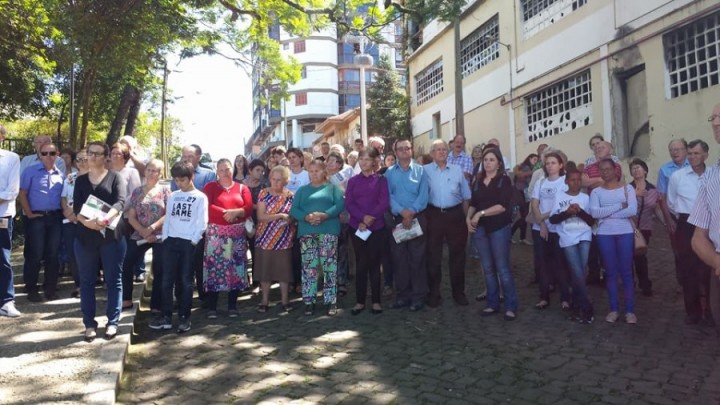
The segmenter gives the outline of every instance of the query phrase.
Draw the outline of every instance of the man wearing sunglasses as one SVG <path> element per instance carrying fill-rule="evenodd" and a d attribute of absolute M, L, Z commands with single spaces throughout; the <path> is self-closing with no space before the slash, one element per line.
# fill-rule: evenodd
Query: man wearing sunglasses
<path fill-rule="evenodd" d="M 39 150 L 40 164 L 30 166 L 21 174 L 19 195 L 20 203 L 26 218 L 24 256 L 25 260 L 23 275 L 26 291 L 31 302 L 39 302 L 43 299 L 39 296 L 37 284 L 39 277 L 40 262 L 44 259 L 45 265 L 45 274 L 43 287 L 46 299 L 53 300 L 57 298 L 56 294 L 59 268 L 58 253 L 60 243 L 62 220 L 61 199 L 64 177 L 62 173 L 55 164 L 57 158 L 59 154 L 55 145 L 50 142 L 41 146 Z"/>
<path fill-rule="evenodd" d="M 20 165 L 20 171 L 21 175 L 28 167 L 41 163 L 40 154 L 40 150 L 43 145 L 47 144 L 52 143 L 52 139 L 47 135 L 39 135 L 34 138 L 34 148 L 36 152 L 35 154 L 26 156 L 22 158 Z M 59 152 L 55 160 L 55 164 L 59 171 L 64 174 L 66 170 L 64 160 L 60 156 Z"/>

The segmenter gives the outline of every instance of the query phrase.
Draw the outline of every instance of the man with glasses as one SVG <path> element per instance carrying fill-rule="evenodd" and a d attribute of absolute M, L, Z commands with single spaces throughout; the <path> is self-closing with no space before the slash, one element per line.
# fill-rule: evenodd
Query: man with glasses
<path fill-rule="evenodd" d="M 390 198 L 390 209 L 394 220 L 393 226 L 401 225 L 409 230 L 413 222 L 416 218 L 424 234 L 415 238 L 397 244 L 394 239 L 390 242 L 394 268 L 394 279 L 397 293 L 395 303 L 389 307 L 396 309 L 407 307 L 414 312 L 423 308 L 425 298 L 428 292 L 428 284 L 426 266 L 426 243 L 427 223 L 425 213 L 428 200 L 428 186 L 427 179 L 424 174 L 424 167 L 414 162 L 411 141 L 406 139 L 400 139 L 395 142 L 394 148 L 397 158 L 397 162 L 387 170 L 385 176 L 388 183 Z"/>
<path fill-rule="evenodd" d="M 28 298 L 31 302 L 38 302 L 42 301 L 37 285 L 39 277 L 40 262 L 44 259 L 45 267 L 45 274 L 43 287 L 46 299 L 51 300 L 57 299 L 57 286 L 59 265 L 58 257 L 61 235 L 61 229 L 63 216 L 61 206 L 61 194 L 63 186 L 64 176 L 55 164 L 58 154 L 56 146 L 50 142 L 41 146 L 39 152 L 41 164 L 29 166 L 21 175 L 19 196 L 21 206 L 26 218 L 25 227 L 24 266 L 23 277 Z"/>
<path fill-rule="evenodd" d="M 452 144 L 452 150 L 448 157 L 448 163 L 459 166 L 463 171 L 464 175 L 468 181 L 471 181 L 473 170 L 473 163 L 472 158 L 465 153 L 466 138 L 462 135 L 456 135 Z"/>
<path fill-rule="evenodd" d="M 21 174 L 29 167 L 36 164 L 41 164 L 40 154 L 39 153 L 42 146 L 46 144 L 52 143 L 50 136 L 44 135 L 39 135 L 34 138 L 34 148 L 36 152 L 35 154 L 26 156 L 22 158 L 20 166 L 20 172 Z M 58 170 L 64 174 L 66 169 L 64 160 L 61 158 L 59 153 L 58 153 L 54 163 Z"/>
<path fill-rule="evenodd" d="M 692 244 L 693 249 L 702 261 L 710 267 L 711 271 L 709 284 L 710 294 L 709 302 L 716 329 L 720 339 L 720 200 L 718 196 L 720 192 L 720 162 L 706 169 L 695 204 L 687 222 L 695 226 Z M 708 120 L 711 124 L 716 143 L 720 144 L 720 103 L 714 107 L 712 114 Z"/>
<path fill-rule="evenodd" d="M 15 298 L 13 269 L 10 262 L 12 233 L 14 224 L 13 219 L 16 213 L 15 203 L 19 190 L 19 180 L 20 160 L 17 154 L 0 148 L 0 248 L 3 252 L 0 256 L 0 316 L 18 317 L 22 314 L 15 307 Z M 6 134 L 6 128 L 0 124 L 0 144 L 4 141 Z"/>

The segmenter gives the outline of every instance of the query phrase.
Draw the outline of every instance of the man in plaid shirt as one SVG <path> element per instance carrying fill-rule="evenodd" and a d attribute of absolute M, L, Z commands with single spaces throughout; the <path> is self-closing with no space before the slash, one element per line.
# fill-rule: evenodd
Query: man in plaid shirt
<path fill-rule="evenodd" d="M 452 150 L 448 157 L 448 164 L 453 164 L 459 166 L 462 170 L 466 179 L 470 181 L 472 176 L 473 168 L 473 163 L 472 158 L 465 153 L 466 138 L 462 135 L 456 135 L 452 142 Z"/>

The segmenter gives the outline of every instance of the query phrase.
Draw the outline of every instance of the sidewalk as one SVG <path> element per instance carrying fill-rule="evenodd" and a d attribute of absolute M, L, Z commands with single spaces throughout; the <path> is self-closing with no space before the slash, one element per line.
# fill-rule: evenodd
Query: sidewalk
<path fill-rule="evenodd" d="M 115 402 L 116 390 L 122 374 L 135 315 L 135 310 L 122 313 L 118 335 L 109 342 L 103 338 L 105 321 L 105 291 L 103 287 L 97 287 L 98 306 L 96 319 L 99 323 L 98 338 L 92 343 L 84 342 L 79 299 L 69 298 L 74 286 L 71 276 L 61 277 L 58 294 L 61 299 L 36 303 L 29 302 L 24 291 L 22 279 L 22 246 L 13 251 L 12 260 L 15 273 L 16 305 L 23 315 L 19 318 L 0 317 L 0 404 L 71 403 L 96 404 L 111 404 Z M 135 284 L 134 297 L 137 304 L 142 288 L 141 284 Z"/>

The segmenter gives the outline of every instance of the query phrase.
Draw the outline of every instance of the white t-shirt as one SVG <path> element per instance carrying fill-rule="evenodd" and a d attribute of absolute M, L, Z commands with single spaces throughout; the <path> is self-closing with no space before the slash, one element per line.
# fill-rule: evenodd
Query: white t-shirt
<path fill-rule="evenodd" d="M 162 240 L 165 241 L 168 237 L 172 237 L 190 240 L 193 244 L 197 244 L 200 240 L 207 227 L 208 221 L 208 200 L 206 195 L 201 191 L 195 189 L 185 192 L 179 190 L 172 193 L 168 199 L 165 220 L 162 229 Z"/>
<path fill-rule="evenodd" d="M 539 206 L 540 212 L 544 214 L 551 212 L 556 194 L 559 192 L 563 192 L 567 191 L 567 186 L 565 183 L 565 176 L 563 175 L 553 181 L 546 178 L 539 180 L 536 184 L 531 197 L 533 199 L 539 200 Z M 544 219 L 549 232 L 556 232 L 555 225 L 551 224 L 548 219 Z M 534 223 L 532 229 L 536 230 L 540 230 L 540 225 Z"/>
<path fill-rule="evenodd" d="M 567 219 L 559 224 L 555 225 L 559 238 L 559 243 L 560 247 L 567 247 L 575 245 L 582 241 L 591 241 L 592 235 L 592 228 L 583 220 L 579 217 L 575 216 Z M 551 215 L 562 213 L 573 203 L 578 205 L 582 209 L 589 214 L 589 196 L 582 192 L 575 196 L 568 195 L 566 192 L 558 192 L 555 197 L 552 210 Z"/>
<path fill-rule="evenodd" d="M 290 169 L 290 177 L 289 182 L 286 188 L 294 193 L 302 186 L 310 183 L 309 174 L 304 168 L 299 173 L 295 173 Z"/>

